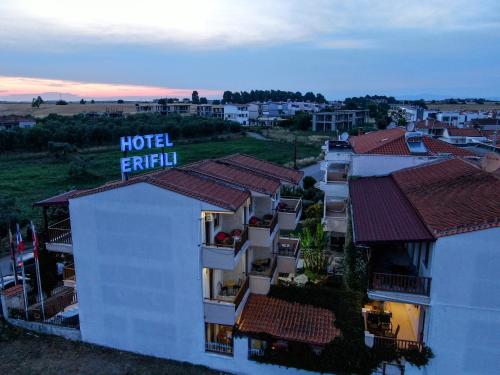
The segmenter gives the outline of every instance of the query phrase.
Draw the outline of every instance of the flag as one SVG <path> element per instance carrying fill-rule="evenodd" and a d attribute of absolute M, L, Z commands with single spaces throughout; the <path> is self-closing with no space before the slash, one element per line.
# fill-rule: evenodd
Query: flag
<path fill-rule="evenodd" d="M 9 227 L 9 247 L 11 252 L 12 264 L 13 265 L 14 281 L 15 285 L 17 285 L 17 271 L 16 260 L 15 247 L 14 241 L 12 233 L 10 226 Z"/>
<path fill-rule="evenodd" d="M 23 263 L 23 258 L 22 256 L 25 249 L 24 241 L 23 241 L 19 226 L 19 224 L 16 224 L 16 237 L 17 251 L 20 259 L 19 262 L 20 267 Z"/>
<path fill-rule="evenodd" d="M 39 255 L 39 245 L 38 238 L 36 232 L 35 227 L 32 221 L 31 222 L 32 235 L 33 247 L 33 252 L 35 259 L 38 259 Z"/>

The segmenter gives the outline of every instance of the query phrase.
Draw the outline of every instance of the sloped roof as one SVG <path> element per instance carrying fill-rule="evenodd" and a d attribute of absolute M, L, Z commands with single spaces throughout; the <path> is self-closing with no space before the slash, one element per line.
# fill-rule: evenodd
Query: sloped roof
<path fill-rule="evenodd" d="M 479 130 L 474 128 L 450 128 L 449 130 L 448 128 L 448 133 L 450 136 L 473 137 L 482 137 L 482 136 Z"/>
<path fill-rule="evenodd" d="M 219 159 L 220 161 L 240 167 L 249 169 L 255 172 L 261 173 L 293 184 L 298 184 L 301 180 L 305 172 L 285 167 L 266 161 L 261 160 L 245 154 L 233 154 Z"/>
<path fill-rule="evenodd" d="M 247 169 L 232 165 L 219 162 L 212 160 L 205 160 L 200 162 L 194 163 L 186 166 L 183 168 L 213 177 L 238 186 L 254 191 L 269 195 L 272 195 L 276 192 L 280 185 L 280 181 L 278 179 L 265 175 L 253 172 Z"/>
<path fill-rule="evenodd" d="M 367 133 L 360 136 L 351 137 L 349 141 L 355 153 L 360 154 L 400 155 L 407 156 L 411 155 L 405 140 L 405 129 L 401 128 L 394 128 Z M 445 142 L 424 135 L 422 139 L 428 151 L 426 155 L 449 154 L 456 156 L 464 157 L 475 156 L 472 152 L 455 146 Z"/>
<path fill-rule="evenodd" d="M 391 176 L 415 208 L 425 224 L 435 237 L 450 235 L 500 226 L 500 179 L 493 174 L 485 172 L 471 164 L 459 159 L 452 159 L 395 172 Z"/>
<path fill-rule="evenodd" d="M 447 123 L 434 119 L 430 118 L 425 120 L 420 120 L 415 123 L 415 127 L 418 129 L 439 129 L 450 128 L 454 128 L 454 126 Z"/>
<path fill-rule="evenodd" d="M 352 209 L 354 235 L 356 243 L 364 243 L 400 241 L 419 241 L 434 240 L 433 236 L 422 222 L 414 208 L 390 176 L 383 177 L 373 177 L 350 180 L 349 187 Z"/>
<path fill-rule="evenodd" d="M 235 212 L 250 196 L 250 192 L 246 190 L 205 177 L 190 172 L 185 170 L 174 168 L 141 175 L 132 178 L 127 181 L 120 181 L 103 185 L 94 189 L 86 190 L 76 194 L 71 198 L 76 198 L 138 183 L 144 182 L 194 198 Z"/>
<path fill-rule="evenodd" d="M 252 334 L 266 333 L 278 339 L 306 343 L 314 345 L 326 345 L 340 335 L 340 330 L 334 326 L 335 316 L 333 312 L 329 310 L 308 305 L 293 303 L 278 299 L 262 295 L 251 294 L 243 310 L 238 326 L 239 330 L 244 333 Z"/>

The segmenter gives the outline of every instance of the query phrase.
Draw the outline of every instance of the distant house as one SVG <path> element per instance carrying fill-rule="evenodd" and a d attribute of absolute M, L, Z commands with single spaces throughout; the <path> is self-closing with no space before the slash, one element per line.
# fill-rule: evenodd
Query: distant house
<path fill-rule="evenodd" d="M 31 128 L 36 125 L 36 121 L 34 118 L 22 116 L 12 115 L 7 116 L 0 116 L 0 130 L 9 130 L 17 128 Z"/>
<path fill-rule="evenodd" d="M 312 125 L 312 130 L 315 131 L 329 132 L 336 131 L 342 132 L 347 131 L 359 126 L 362 126 L 368 122 L 368 110 L 339 110 L 331 112 L 319 112 L 313 114 Z"/>
<path fill-rule="evenodd" d="M 440 139 L 448 143 L 459 145 L 464 145 L 473 143 L 478 142 L 483 142 L 488 140 L 478 129 L 474 128 L 448 128 L 444 130 L 443 135 Z"/>
<path fill-rule="evenodd" d="M 455 127 L 446 123 L 438 120 L 430 118 L 424 120 L 416 121 L 415 126 L 415 130 L 422 132 L 423 134 L 430 135 L 435 137 L 439 137 L 443 135 L 444 130 L 448 128 Z"/>

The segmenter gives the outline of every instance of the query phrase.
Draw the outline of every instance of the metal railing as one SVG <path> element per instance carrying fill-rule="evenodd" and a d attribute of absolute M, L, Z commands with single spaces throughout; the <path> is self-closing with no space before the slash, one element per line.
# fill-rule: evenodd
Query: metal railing
<path fill-rule="evenodd" d="M 262 349 L 251 348 L 248 350 L 248 354 L 249 358 L 256 357 L 264 356 L 264 350 Z"/>
<path fill-rule="evenodd" d="M 59 222 L 48 227 L 48 242 L 53 243 L 72 244 L 70 220 L 71 219 L 67 218 Z"/>
<path fill-rule="evenodd" d="M 237 294 L 234 302 L 235 306 L 235 310 L 237 310 L 245 294 L 249 287 L 249 278 L 247 277 L 244 282 L 242 286 L 239 290 Z"/>
<path fill-rule="evenodd" d="M 205 246 L 221 248 L 226 248 L 235 250 L 234 251 L 234 255 L 237 255 L 244 245 L 248 240 L 248 227 L 245 225 L 244 229 L 243 229 L 239 239 L 238 240 L 234 240 L 233 243 L 229 244 L 219 243 L 204 243 Z"/>
<path fill-rule="evenodd" d="M 215 342 L 208 341 L 206 342 L 205 343 L 205 349 L 206 351 L 219 353 L 227 355 L 232 355 L 233 353 L 233 347 L 232 343 L 230 344 L 226 344 Z"/>
<path fill-rule="evenodd" d="M 277 254 L 281 256 L 297 257 L 300 247 L 300 240 L 297 238 L 281 237 L 279 240 L 278 245 Z M 287 246 L 282 246 L 285 245 Z"/>
<path fill-rule="evenodd" d="M 76 278 L 74 265 L 72 264 L 65 266 L 65 267 L 63 271 L 63 279 L 66 280 L 75 280 Z"/>
<path fill-rule="evenodd" d="M 373 273 L 369 287 L 373 290 L 379 290 L 412 294 L 430 296 L 431 278 L 427 277 L 414 276 L 397 274 L 383 273 Z"/>
<path fill-rule="evenodd" d="M 422 342 L 411 340 L 407 340 L 387 337 L 381 336 L 374 336 L 374 346 L 379 347 L 391 348 L 399 350 L 404 350 L 417 349 L 421 351 L 424 345 Z"/>

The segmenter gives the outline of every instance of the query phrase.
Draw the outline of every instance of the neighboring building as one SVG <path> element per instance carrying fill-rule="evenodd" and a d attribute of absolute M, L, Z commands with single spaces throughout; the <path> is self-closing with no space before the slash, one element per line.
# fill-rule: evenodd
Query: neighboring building
<path fill-rule="evenodd" d="M 226 120 L 238 122 L 241 125 L 250 125 L 250 113 L 248 104 L 224 104 L 224 119 Z"/>
<path fill-rule="evenodd" d="M 448 143 L 458 145 L 462 145 L 473 144 L 479 142 L 483 142 L 487 141 L 487 137 L 481 133 L 479 129 L 473 128 L 447 128 L 443 130 L 443 134 L 440 139 Z"/>
<path fill-rule="evenodd" d="M 181 102 L 171 103 L 162 104 L 156 103 L 140 104 L 136 107 L 137 113 L 158 113 L 164 115 L 178 114 L 181 115 L 193 115 L 197 114 L 197 106 L 189 103 Z"/>
<path fill-rule="evenodd" d="M 48 226 L 48 249 L 52 251 L 64 250 L 74 258 L 73 284 L 78 292 L 79 327 L 83 341 L 143 354 L 200 364 L 234 373 L 287 372 L 285 368 L 261 364 L 251 359 L 262 354 L 262 350 L 278 341 L 283 346 L 288 341 L 301 341 L 319 349 L 341 333 L 334 326 L 335 316 L 330 312 L 309 306 L 282 302 L 266 296 L 271 286 L 276 283 L 279 274 L 295 275 L 300 252 L 300 239 L 281 236 L 281 230 L 295 230 L 302 211 L 301 199 L 280 196 L 281 185 L 299 185 L 304 173 L 245 155 L 238 154 L 214 160 L 205 160 L 178 168 L 157 171 L 88 190 L 71 192 L 37 203 L 44 207 L 55 204 L 70 205 L 63 235 L 60 223 Z M 289 325 L 312 323 L 317 331 L 303 331 L 297 336 L 297 329 Z M 268 335 L 266 340 L 248 339 L 255 330 Z M 233 337 L 233 329 L 236 325 L 244 337 Z"/>
<path fill-rule="evenodd" d="M 500 179 L 463 160 L 453 159 L 423 165 L 395 172 L 388 176 L 355 179 L 350 181 L 350 193 L 354 244 L 366 252 L 369 285 L 368 290 L 369 301 L 362 310 L 365 321 L 365 342 L 369 347 L 387 345 L 400 348 L 421 348 L 425 343 L 436 355 L 425 370 L 406 365 L 405 373 L 440 374 L 492 374 L 500 372 L 500 346 L 496 344 L 500 322 L 500 301 L 497 297 L 499 285 L 498 278 L 500 231 Z"/>
<path fill-rule="evenodd" d="M 312 123 L 312 131 L 332 132 L 336 131 L 339 132 L 345 132 L 364 125 L 368 122 L 368 110 L 337 110 L 339 111 L 327 112 L 319 112 L 313 114 Z"/>
<path fill-rule="evenodd" d="M 420 120 L 415 122 L 415 130 L 421 132 L 426 135 L 429 135 L 435 137 L 439 137 L 443 136 L 444 130 L 453 126 L 443 122 L 430 118 L 424 120 Z"/>
<path fill-rule="evenodd" d="M 395 128 L 367 133 L 363 135 L 351 137 L 348 141 L 327 141 L 323 149 L 325 153 L 324 160 L 321 164 L 321 169 L 324 173 L 324 178 L 319 184 L 319 188 L 324 191 L 324 215 L 323 222 L 327 231 L 331 232 L 333 238 L 342 241 L 347 229 L 347 201 L 349 193 L 348 180 L 350 176 L 381 176 L 405 168 L 411 167 L 441 159 L 452 157 L 475 157 L 472 152 L 449 144 L 418 132 L 407 132 L 402 128 Z"/>
<path fill-rule="evenodd" d="M 487 119 L 477 119 L 470 121 L 469 125 L 472 127 L 477 128 L 481 130 L 500 130 L 500 118 L 489 118 Z"/>
<path fill-rule="evenodd" d="M 463 127 L 467 123 L 473 120 L 478 119 L 484 119 L 489 117 L 489 112 L 473 111 L 444 111 L 436 113 L 436 119 L 443 122 L 459 127 Z"/>
<path fill-rule="evenodd" d="M 36 125 L 36 121 L 34 118 L 14 115 L 7 116 L 0 116 L 0 130 L 9 130 L 17 128 L 31 128 Z"/>

